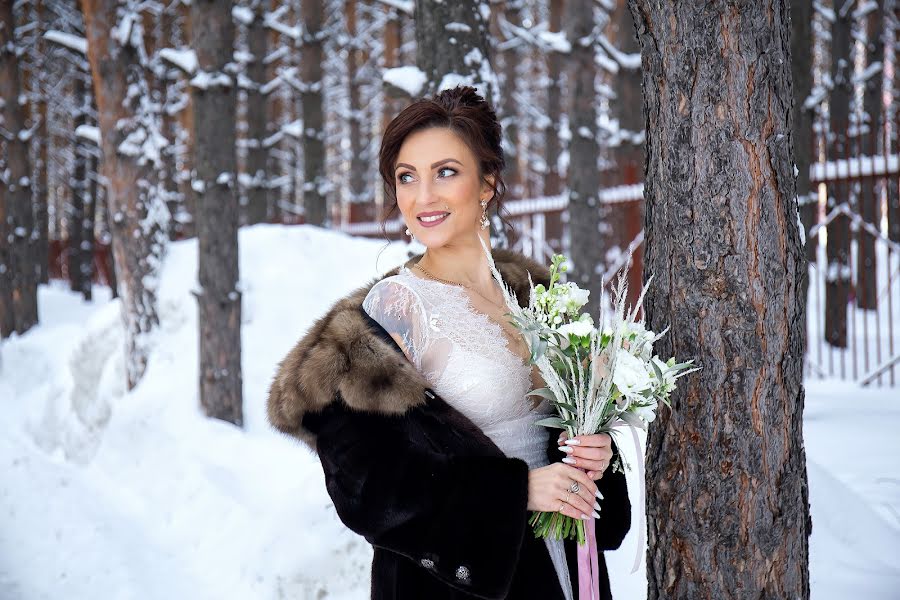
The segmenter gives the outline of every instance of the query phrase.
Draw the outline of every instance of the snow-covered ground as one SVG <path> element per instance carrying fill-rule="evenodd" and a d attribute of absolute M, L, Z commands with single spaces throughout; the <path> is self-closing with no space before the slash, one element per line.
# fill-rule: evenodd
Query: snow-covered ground
<path fill-rule="evenodd" d="M 315 318 L 336 298 L 404 259 L 405 246 L 355 238 L 310 227 L 260 225 L 240 230 L 243 307 L 244 430 L 204 417 L 198 408 L 195 282 L 196 241 L 174 243 L 165 264 L 160 293 L 161 323 L 145 378 L 131 394 L 124 391 L 119 304 L 101 287 L 90 304 L 57 284 L 40 288 L 41 324 L 26 335 L 4 341 L 0 347 L 0 482 L 0 598 L 7 600 L 72 598 L 367 599 L 370 547 L 340 524 L 327 496 L 317 459 L 300 445 L 271 431 L 265 420 L 265 394 L 277 363 Z M 811 572 L 813 599 L 897 599 L 900 588 L 900 422 L 900 389 L 867 390 L 836 381 L 813 381 L 808 386 L 805 430 L 812 508 Z M 637 540 L 634 529 L 619 551 L 606 553 L 616 598 L 644 598 L 644 567 L 630 575 Z M 628 482 L 634 494 L 636 472 Z"/>

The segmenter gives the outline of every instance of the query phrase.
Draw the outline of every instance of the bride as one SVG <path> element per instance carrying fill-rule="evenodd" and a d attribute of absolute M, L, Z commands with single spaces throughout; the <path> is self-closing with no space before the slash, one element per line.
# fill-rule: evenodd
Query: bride
<path fill-rule="evenodd" d="M 575 541 L 536 540 L 527 521 L 531 511 L 557 511 L 574 518 L 595 519 L 599 549 L 617 549 L 630 526 L 630 506 L 623 474 L 606 471 L 617 449 L 606 433 L 567 439 L 533 423 L 553 412 L 546 398 L 534 404 L 525 393 L 544 384 L 530 363 L 527 345 L 506 318 L 502 291 L 492 276 L 482 243 L 490 245 L 487 209 L 499 207 L 504 193 L 500 124 L 490 106 L 470 87 L 458 87 L 412 103 L 387 125 L 380 152 L 380 170 L 386 193 L 413 235 L 428 250 L 337 302 L 310 329 L 280 364 L 268 397 L 268 416 L 273 426 L 300 439 L 317 453 L 324 471 L 327 490 L 343 523 L 375 546 L 370 582 L 372 599 L 507 598 L 513 600 L 573 600 L 573 582 L 577 581 Z M 522 304 L 528 303 L 528 274 L 536 283 L 550 279 L 546 268 L 522 255 L 493 248 L 493 263 Z M 605 562 L 600 554 L 601 597 L 611 598 Z"/>

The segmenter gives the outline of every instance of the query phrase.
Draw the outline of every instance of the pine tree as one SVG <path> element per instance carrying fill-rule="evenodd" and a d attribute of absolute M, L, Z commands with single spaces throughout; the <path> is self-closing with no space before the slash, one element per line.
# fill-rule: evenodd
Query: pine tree
<path fill-rule="evenodd" d="M 647 442 L 648 598 L 684 599 L 809 598 L 809 511 L 805 453 L 802 439 L 804 303 L 799 294 L 806 268 L 798 225 L 791 133 L 790 24 L 785 0 L 768 3 L 684 2 L 677 0 L 628 0 L 638 29 L 643 65 L 644 111 L 647 119 L 646 210 L 646 275 L 654 278 L 644 305 L 650 329 L 672 328 L 656 347 L 660 355 L 695 359 L 703 369 L 682 382 L 672 395 L 672 410 L 663 408 L 649 429 Z"/>

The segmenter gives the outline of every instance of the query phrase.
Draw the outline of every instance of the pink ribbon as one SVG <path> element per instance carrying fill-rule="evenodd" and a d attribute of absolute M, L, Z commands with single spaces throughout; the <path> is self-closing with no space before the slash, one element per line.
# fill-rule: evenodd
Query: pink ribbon
<path fill-rule="evenodd" d="M 579 592 L 579 600 L 599 600 L 599 578 L 598 551 L 594 518 L 584 522 L 587 544 L 577 546 Z M 643 553 L 646 532 L 644 508 L 644 475 L 645 465 L 642 451 L 635 428 L 629 425 L 631 431 L 639 467 L 638 479 L 639 485 L 637 505 L 639 509 L 638 539 L 634 564 L 631 572 L 635 573 L 640 565 Z"/>
<path fill-rule="evenodd" d="M 599 577 L 598 552 L 594 519 L 590 519 L 584 522 L 587 543 L 583 545 L 577 545 L 579 592 L 579 600 L 599 600 Z"/>

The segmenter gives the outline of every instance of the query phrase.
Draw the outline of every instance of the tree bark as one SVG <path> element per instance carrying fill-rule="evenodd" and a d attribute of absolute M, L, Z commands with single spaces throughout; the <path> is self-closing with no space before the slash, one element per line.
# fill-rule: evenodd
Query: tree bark
<path fill-rule="evenodd" d="M 0 294 L 0 334 L 4 337 L 14 332 L 22 334 L 38 322 L 37 286 L 41 271 L 35 260 L 35 245 L 32 240 L 34 228 L 27 130 L 19 99 L 21 92 L 18 61 L 14 36 L 15 23 L 11 2 L 5 2 L 0 7 L 0 117 L 4 129 L 5 158 L 0 158 L 0 167 L 4 171 L 0 212 L 0 283 L 4 289 Z"/>
<path fill-rule="evenodd" d="M 790 27 L 786 2 L 733 4 L 722 1 L 698 3 L 669 0 L 630 0 L 641 46 L 647 139 L 646 212 L 646 274 L 654 278 L 645 303 L 648 326 L 656 331 L 673 326 L 657 345 L 659 355 L 695 360 L 703 369 L 682 381 L 649 429 L 647 443 L 648 599 L 809 598 L 808 537 L 811 527 L 802 433 L 804 305 L 799 294 L 806 267 L 798 227 L 791 135 Z"/>
<path fill-rule="evenodd" d="M 93 269 L 93 218 L 92 199 L 89 194 L 90 188 L 88 166 L 89 151 L 84 140 L 75 134 L 73 151 L 74 157 L 74 166 L 71 184 L 71 201 L 68 205 L 68 260 L 70 287 L 72 291 L 80 292 L 86 300 L 90 300 Z M 83 77 L 81 73 L 74 76 L 74 92 L 76 108 L 73 125 L 75 129 L 88 124 L 87 111 L 90 105 L 90 99 Z"/>
<path fill-rule="evenodd" d="M 848 129 L 852 88 L 851 37 L 852 3 L 845 0 L 833 0 L 833 7 L 836 18 L 832 28 L 832 76 L 833 86 L 829 101 L 830 127 L 827 155 L 828 160 L 836 161 L 849 159 Z M 825 339 L 831 345 L 842 348 L 847 347 L 847 312 L 851 280 L 850 255 L 850 221 L 846 215 L 838 214 L 827 227 L 827 262 L 825 293 Z M 849 206 L 850 184 L 831 183 L 828 187 L 827 211 L 831 211 L 841 205 Z"/>
<path fill-rule="evenodd" d="M 638 184 L 645 152 L 644 142 L 645 138 L 643 116 L 637 108 L 642 102 L 640 65 L 630 62 L 630 58 L 639 54 L 640 49 L 635 32 L 633 19 L 626 2 L 619 2 L 613 12 L 608 40 L 619 52 L 611 57 L 618 63 L 618 72 L 613 77 L 611 82 L 615 95 L 610 104 L 610 118 L 618 124 L 617 134 L 610 140 L 608 151 L 614 171 L 606 173 L 607 187 Z M 644 216 L 642 202 L 625 202 L 614 206 L 608 213 L 607 223 L 611 228 L 609 246 L 616 254 L 606 257 L 606 263 L 627 252 L 632 241 L 640 234 Z M 642 281 L 643 247 L 638 245 L 628 260 L 627 265 L 630 304 L 637 303 Z"/>
<path fill-rule="evenodd" d="M 864 82 L 863 103 L 863 116 L 868 126 L 860 130 L 862 152 L 864 156 L 873 157 L 877 156 L 882 145 L 882 134 L 884 126 L 882 121 L 884 45 L 883 14 L 884 0 L 877 0 L 874 6 L 866 17 L 866 61 L 869 78 Z M 877 291 L 875 237 L 863 228 L 857 228 L 857 304 L 858 308 L 874 310 L 877 305 Z M 880 217 L 881 191 L 874 178 L 863 178 L 860 183 L 860 193 L 858 201 L 859 214 L 863 220 L 879 229 Z"/>
<path fill-rule="evenodd" d="M 323 3 L 317 0 L 302 0 L 302 17 L 306 29 L 303 41 L 301 68 L 301 76 L 304 87 L 301 95 L 303 126 L 303 150 L 304 166 L 303 201 L 305 222 L 318 225 L 325 225 L 330 221 L 327 209 L 327 197 L 328 181 L 325 170 L 325 119 L 323 107 L 323 36 L 322 25 L 324 20 Z M 358 175 L 364 178 L 368 170 L 362 164 Z M 351 89 L 358 89 L 358 84 L 351 83 Z M 354 122 L 359 136 L 359 122 Z M 352 176 L 356 176 L 356 168 L 351 170 Z M 358 94 L 354 101 L 358 102 Z"/>
<path fill-rule="evenodd" d="M 543 193 L 547 196 L 554 196 L 563 192 L 563 178 L 560 172 L 559 158 L 562 151 L 562 146 L 559 134 L 561 122 L 561 116 L 564 111 L 562 99 L 562 81 L 564 56 L 558 52 L 549 52 L 547 56 L 547 75 L 548 79 L 547 96 L 547 115 L 550 121 L 545 131 L 544 148 L 545 153 L 544 158 L 547 168 Z M 564 8 L 562 0 L 550 0 L 549 7 L 549 33 L 556 33 L 561 32 Z"/>
<path fill-rule="evenodd" d="M 596 25 L 593 18 L 593 0 L 570 0 L 565 3 L 565 18 L 566 36 L 572 47 L 568 65 L 569 125 L 570 130 L 568 183 L 569 197 L 568 207 L 570 246 L 569 255 L 571 262 L 568 278 L 590 292 L 589 301 L 584 309 L 595 315 L 599 314 L 603 286 L 602 277 L 604 270 L 604 239 L 609 235 L 601 231 L 601 224 L 606 222 L 608 206 L 600 203 L 599 192 L 601 185 L 598 161 L 600 150 L 597 138 L 597 120 L 595 86 L 597 71 L 594 42 L 583 43 L 592 39 Z"/>
<path fill-rule="evenodd" d="M 248 224 L 264 223 L 268 220 L 268 206 L 269 202 L 267 164 L 267 150 L 263 143 L 266 137 L 267 109 L 265 94 L 261 91 L 266 82 L 266 71 L 265 60 L 267 52 L 267 33 L 264 26 L 266 2 L 258 2 L 253 5 L 253 20 L 247 27 L 247 44 L 251 57 L 247 66 L 247 76 L 250 82 L 250 87 L 247 91 L 247 106 L 246 111 L 247 131 L 246 135 L 247 145 L 246 169 L 249 180 L 246 189 L 247 196 L 246 219 Z"/>
<path fill-rule="evenodd" d="M 100 128 L 102 157 L 101 170 L 107 182 L 106 194 L 113 254 L 126 331 L 126 373 L 129 390 L 138 384 L 145 371 L 150 348 L 150 335 L 158 325 L 157 299 L 158 271 L 167 247 L 168 211 L 158 188 L 157 169 L 159 158 L 160 117 L 156 106 L 145 102 L 150 92 L 141 23 L 137 15 L 138 8 L 136 0 L 82 0 L 89 59 Z"/>
<path fill-rule="evenodd" d="M 900 152 L 900 136 L 897 119 L 900 114 L 900 74 L 896 68 L 892 72 L 890 103 L 887 110 L 886 120 L 891 124 L 889 130 L 887 154 L 894 154 Z M 887 201 L 886 206 L 888 230 L 888 237 L 891 241 L 900 242 L 900 184 L 897 177 L 888 177 L 887 182 Z M 885 14 L 892 32 L 894 41 L 893 56 L 896 65 L 896 57 L 900 55 L 897 37 L 900 32 L 900 4 L 895 0 L 885 0 Z"/>
<path fill-rule="evenodd" d="M 235 118 L 236 112 L 236 67 L 233 61 L 234 25 L 231 14 L 231 1 L 225 6 L 215 0 L 193 0 L 191 7 L 191 45 L 197 54 L 198 72 L 192 81 L 191 92 L 194 111 L 196 175 L 191 185 L 196 193 L 199 277 L 198 308 L 200 357 L 199 364 L 200 401 L 207 415 L 242 426 L 241 316 L 241 293 L 239 288 L 238 243 L 238 225 L 239 209 L 236 188 Z"/>
<path fill-rule="evenodd" d="M 500 113 L 503 125 L 504 146 L 506 166 L 503 176 L 508 190 L 508 197 L 519 199 L 525 197 L 525 184 L 523 171 L 520 164 L 519 152 L 520 144 L 518 109 L 520 98 L 516 93 L 520 86 L 522 65 L 528 62 L 518 46 L 513 46 L 498 54 L 502 57 L 504 81 L 503 99 L 500 108 Z M 522 0 L 506 0 L 502 8 L 502 12 L 507 22 L 517 27 L 521 27 Z M 500 9 L 494 14 L 500 14 Z"/>
<path fill-rule="evenodd" d="M 442 90 L 461 85 L 469 85 L 475 87 L 483 98 L 493 107 L 497 107 L 500 99 L 494 72 L 489 60 L 490 55 L 487 19 L 484 15 L 489 14 L 489 4 L 484 0 L 457 0 L 453 2 L 432 2 L 424 0 L 416 0 L 415 12 L 417 65 L 427 76 L 426 91 L 421 95 L 428 96 Z M 447 25 L 454 24 L 449 31 Z"/>
<path fill-rule="evenodd" d="M 817 221 L 818 193 L 812 189 L 809 176 L 812 153 L 813 113 L 814 107 L 806 108 L 805 103 L 812 90 L 813 82 L 812 54 L 814 42 L 812 30 L 813 12 L 813 0 L 792 0 L 790 4 L 791 32 L 792 73 L 794 102 L 793 111 L 793 133 L 795 162 L 798 171 L 797 180 L 797 193 L 801 220 L 804 230 L 806 257 L 813 263 L 816 259 L 817 240 L 809 240 L 808 233 Z"/>

